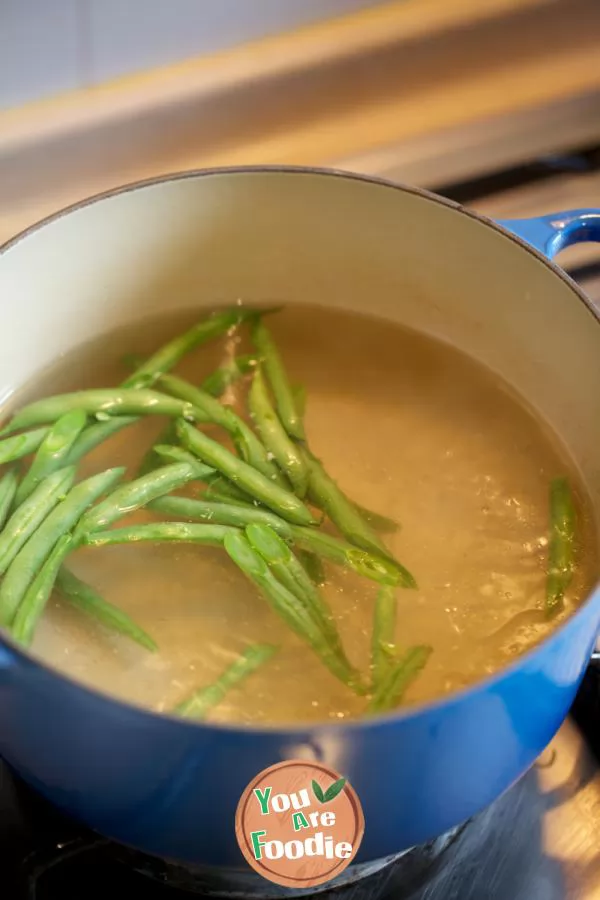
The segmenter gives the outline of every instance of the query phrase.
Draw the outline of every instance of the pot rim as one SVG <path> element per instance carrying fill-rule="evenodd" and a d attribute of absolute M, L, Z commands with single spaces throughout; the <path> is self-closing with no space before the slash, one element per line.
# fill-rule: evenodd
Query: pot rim
<path fill-rule="evenodd" d="M 496 672 L 448 695 L 370 718 L 267 725 L 247 725 L 236 723 L 196 722 L 165 712 L 157 712 L 103 692 L 94 686 L 89 686 L 47 664 L 14 641 L 9 634 L 0 634 L 0 649 L 4 643 L 23 666 L 51 677 L 76 694 L 93 698 L 96 702 L 113 705 L 124 715 L 158 723 L 164 721 L 183 730 L 199 729 L 211 732 L 266 737 L 280 735 L 324 734 L 377 729 L 393 723 L 425 716 L 442 707 L 448 708 L 466 700 L 483 690 L 487 690 L 516 671 L 554 641 L 559 634 L 570 628 L 600 591 L 600 578 L 582 604 L 567 620 L 538 643 Z M 334 168 L 272 164 L 268 165 L 227 166 L 177 171 L 134 181 L 102 191 L 68 205 L 42 218 L 0 244 L 0 263 L 3 256 L 26 238 L 68 215 L 104 200 L 151 186 L 212 176 L 267 174 L 332 177 L 371 184 L 418 196 L 468 217 L 497 232 L 527 252 L 566 284 L 599 325 L 600 312 L 573 279 L 553 261 L 526 241 L 490 218 L 431 191 L 376 176 Z M 0 655 L 0 675 L 3 668 Z"/>

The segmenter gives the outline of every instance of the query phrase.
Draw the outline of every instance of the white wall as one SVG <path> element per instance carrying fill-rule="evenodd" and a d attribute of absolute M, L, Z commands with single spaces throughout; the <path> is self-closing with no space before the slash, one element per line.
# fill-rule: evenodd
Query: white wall
<path fill-rule="evenodd" d="M 319 20 L 377 4 L 377 0 L 0 0 L 0 109 L 152 67 L 166 65 L 186 58 L 213 52 L 250 40 Z"/>

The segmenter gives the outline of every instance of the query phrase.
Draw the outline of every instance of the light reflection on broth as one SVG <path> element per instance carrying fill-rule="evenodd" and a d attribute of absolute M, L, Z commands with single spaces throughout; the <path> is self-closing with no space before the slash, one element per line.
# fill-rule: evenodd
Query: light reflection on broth
<path fill-rule="evenodd" d="M 490 674 L 541 639 L 584 598 L 596 575 L 595 530 L 576 477 L 559 444 L 492 374 L 451 348 L 391 324 L 360 316 L 311 308 L 289 308 L 269 320 L 293 380 L 307 388 L 306 428 L 313 450 L 352 499 L 402 523 L 399 532 L 384 537 L 391 551 L 417 577 L 418 591 L 398 590 L 397 645 L 430 644 L 434 651 L 426 667 L 406 692 L 404 705 L 435 699 Z M 362 716 L 366 703 L 337 681 L 275 615 L 221 550 L 195 546 L 171 545 L 127 545 L 78 551 L 69 561 L 69 568 L 129 614 L 157 640 L 160 652 L 151 654 L 121 636 L 113 635 L 54 597 L 37 632 L 33 650 L 47 662 L 92 686 L 155 710 L 169 710 L 194 689 L 215 679 L 249 642 L 264 641 L 278 644 L 281 652 L 211 712 L 211 720 L 263 723 L 337 719 Z M 146 355 L 194 320 L 177 318 L 154 320 L 106 337 L 68 356 L 21 393 L 11 407 L 41 395 L 121 382 L 127 374 L 121 357 L 130 352 Z M 578 492 L 580 542 L 585 548 L 567 596 L 566 611 L 550 625 L 543 614 L 550 478 L 567 473 Z M 368 672 L 375 584 L 328 564 L 326 592 L 351 661 Z M 165 422 L 154 418 L 127 429 L 96 450 L 80 467 L 80 476 L 125 463 L 133 470 Z M 177 370 L 197 384 L 229 356 L 248 347 L 230 338 L 197 350 Z M 154 521 L 157 517 L 141 511 L 127 518 L 126 523 Z M 225 395 L 228 402 L 238 402 L 245 389 L 241 384 Z"/>

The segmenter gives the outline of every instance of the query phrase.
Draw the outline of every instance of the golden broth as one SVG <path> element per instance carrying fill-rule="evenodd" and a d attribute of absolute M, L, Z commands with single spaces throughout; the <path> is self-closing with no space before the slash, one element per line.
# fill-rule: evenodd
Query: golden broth
<path fill-rule="evenodd" d="M 316 308 L 288 308 L 268 319 L 292 378 L 307 388 L 306 430 L 312 448 L 338 483 L 354 500 L 402 523 L 399 532 L 383 537 L 393 554 L 415 575 L 419 590 L 398 590 L 397 645 L 430 644 L 434 651 L 426 667 L 406 692 L 404 705 L 435 699 L 490 674 L 543 638 L 583 600 L 596 577 L 595 528 L 576 474 L 556 438 L 493 374 L 452 348 L 384 321 Z M 249 642 L 269 641 L 281 647 L 277 655 L 210 713 L 211 720 L 265 723 L 353 718 L 363 715 L 366 703 L 334 678 L 306 646 L 274 615 L 256 590 L 220 550 L 190 545 L 142 545 L 82 549 L 69 558 L 69 567 L 111 601 L 124 609 L 158 641 L 160 651 L 153 654 L 110 632 L 54 596 L 36 633 L 33 651 L 45 661 L 89 685 L 154 710 L 170 710 L 195 689 L 214 680 Z M 122 357 L 129 352 L 147 355 L 194 320 L 180 317 L 148 321 L 80 348 L 47 371 L 16 398 L 17 405 L 35 397 L 88 387 L 116 385 L 128 375 Z M 567 473 L 578 495 L 580 545 L 579 564 L 567 596 L 565 612 L 549 624 L 543 613 L 548 522 L 549 479 Z M 327 563 L 326 593 L 351 661 L 368 673 L 375 584 Z M 125 463 L 132 473 L 165 421 L 150 418 L 118 434 L 83 461 L 80 476 Z M 229 356 L 248 349 L 247 339 L 229 337 L 191 353 L 177 371 L 197 384 Z M 224 400 L 238 405 L 248 385 L 241 382 Z M 157 516 L 140 511 L 117 525 L 156 520 Z"/>

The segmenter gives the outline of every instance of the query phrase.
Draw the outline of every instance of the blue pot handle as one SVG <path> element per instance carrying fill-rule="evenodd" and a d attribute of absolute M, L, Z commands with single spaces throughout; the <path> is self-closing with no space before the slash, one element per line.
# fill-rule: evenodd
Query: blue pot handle
<path fill-rule="evenodd" d="M 566 247 L 579 242 L 600 242 L 600 209 L 581 209 L 554 213 L 539 217 L 526 219 L 498 220 L 498 224 L 531 245 L 550 259 Z"/>

